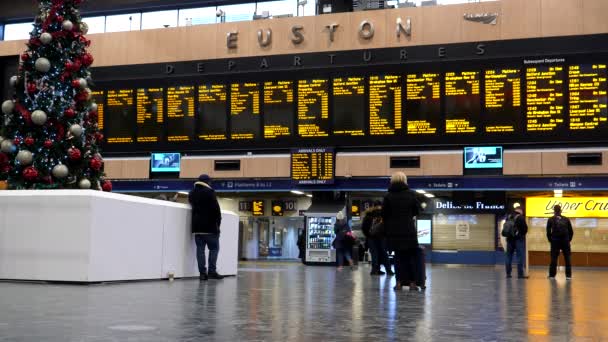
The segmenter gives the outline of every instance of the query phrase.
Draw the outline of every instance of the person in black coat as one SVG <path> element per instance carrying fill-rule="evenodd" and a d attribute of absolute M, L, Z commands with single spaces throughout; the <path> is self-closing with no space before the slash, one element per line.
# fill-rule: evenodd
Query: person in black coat
<path fill-rule="evenodd" d="M 397 172 L 391 178 L 391 183 L 382 206 L 382 214 L 386 236 L 388 244 L 388 249 L 395 252 L 396 276 L 397 279 L 395 289 L 400 290 L 405 283 L 409 281 L 410 289 L 416 288 L 416 284 L 412 280 L 418 272 L 417 262 L 416 258 L 418 251 L 418 246 L 417 230 L 414 219 L 420 213 L 420 205 L 415 192 L 411 190 L 407 184 L 407 178 L 405 174 L 401 172 Z"/>
<path fill-rule="evenodd" d="M 298 259 L 299 257 L 302 261 L 302 263 L 305 263 L 305 255 L 306 243 L 306 239 L 304 231 L 301 231 L 299 235 L 297 241 L 297 246 L 299 250 L 299 252 Z"/>
<path fill-rule="evenodd" d="M 214 191 L 209 184 L 211 178 L 207 175 L 201 175 L 189 194 L 189 202 L 192 207 L 192 232 L 194 235 L 197 248 L 197 258 L 200 275 L 200 280 L 215 279 L 220 279 L 224 277 L 217 273 L 217 260 L 220 246 L 219 242 L 221 219 L 222 219 L 220 207 Z M 205 252 L 205 247 L 209 248 L 208 272 L 207 272 Z"/>
<path fill-rule="evenodd" d="M 385 236 L 371 236 L 370 231 L 375 220 L 382 217 L 382 201 L 376 201 L 372 207 L 365 211 L 361 227 L 367 243 L 370 249 L 372 269 L 370 275 L 384 275 L 385 273 L 380 270 L 380 266 L 384 265 L 386 271 L 389 275 L 393 275 L 390 264 L 386 247 L 386 240 Z"/>
<path fill-rule="evenodd" d="M 572 276 L 571 255 L 571 243 L 574 233 L 571 222 L 567 217 L 562 216 L 562 210 L 560 205 L 554 205 L 554 216 L 548 219 L 546 229 L 547 237 L 551 246 L 551 260 L 549 274 L 549 278 L 555 278 L 557 271 L 557 260 L 561 251 L 563 253 L 566 267 L 566 279 L 570 280 Z"/>
<path fill-rule="evenodd" d="M 517 254 L 518 262 L 517 266 L 518 270 L 518 279 L 524 279 L 528 278 L 525 271 L 526 245 L 526 235 L 528 231 L 528 227 L 521 207 L 516 207 L 511 217 L 514 222 L 515 232 L 515 236 L 507 238 L 507 248 L 505 261 L 507 278 L 511 278 L 512 266 L 512 262 L 514 254 Z"/>
<path fill-rule="evenodd" d="M 343 270 L 344 261 L 346 261 L 352 269 L 354 266 L 352 259 L 352 243 L 347 236 L 352 231 L 349 225 L 343 212 L 341 211 L 336 214 L 336 222 L 334 228 L 335 238 L 333 244 L 336 251 L 336 255 L 338 270 Z"/>

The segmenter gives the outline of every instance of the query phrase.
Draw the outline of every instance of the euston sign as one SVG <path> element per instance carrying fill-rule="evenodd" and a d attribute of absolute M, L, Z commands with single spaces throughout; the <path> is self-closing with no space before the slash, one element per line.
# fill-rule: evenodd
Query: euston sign
<path fill-rule="evenodd" d="M 567 217 L 590 218 L 608 218 L 608 197 L 579 197 L 557 198 L 544 198 L 532 197 L 526 199 L 526 216 L 531 217 L 549 217 L 553 216 L 553 206 L 560 205 L 562 209 L 562 214 Z"/>

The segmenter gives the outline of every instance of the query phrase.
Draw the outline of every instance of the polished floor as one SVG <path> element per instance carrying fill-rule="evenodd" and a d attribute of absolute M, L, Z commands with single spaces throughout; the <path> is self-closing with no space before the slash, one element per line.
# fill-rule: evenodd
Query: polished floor
<path fill-rule="evenodd" d="M 574 280 L 567 282 L 561 273 L 556 280 L 547 280 L 545 268 L 533 269 L 529 280 L 505 279 L 501 268 L 428 266 L 428 288 L 426 292 L 392 291 L 393 279 L 386 277 L 369 277 L 369 266 L 360 266 L 358 270 L 337 272 L 330 267 L 307 267 L 294 263 L 246 263 L 240 265 L 239 276 L 218 281 L 201 282 L 194 280 L 159 281 L 87 286 L 10 283 L 0 283 L 0 341 L 146 341 L 375 341 L 595 341 L 608 340 L 608 270 L 575 269 Z"/>

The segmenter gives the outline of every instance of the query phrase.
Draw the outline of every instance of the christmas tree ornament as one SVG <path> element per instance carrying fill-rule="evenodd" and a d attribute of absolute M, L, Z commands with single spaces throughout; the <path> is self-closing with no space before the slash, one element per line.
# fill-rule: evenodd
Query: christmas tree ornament
<path fill-rule="evenodd" d="M 112 183 L 108 180 L 104 180 L 102 184 L 102 190 L 106 192 L 111 192 L 112 190 Z"/>
<path fill-rule="evenodd" d="M 41 40 L 42 44 L 47 45 L 53 40 L 53 38 L 51 34 L 47 32 L 45 32 L 40 35 L 40 42 Z"/>
<path fill-rule="evenodd" d="M 88 67 L 89 66 L 93 63 L 94 59 L 92 55 L 89 53 L 85 53 L 82 57 L 82 63 L 83 65 Z"/>
<path fill-rule="evenodd" d="M 32 82 L 29 82 L 27 85 L 27 92 L 31 94 L 36 92 L 38 90 L 36 84 Z"/>
<path fill-rule="evenodd" d="M 90 110 L 94 112 L 97 112 L 98 111 L 98 107 L 97 103 L 93 102 L 90 107 Z"/>
<path fill-rule="evenodd" d="M 8 182 L 6 181 L 0 181 L 0 190 L 7 190 L 8 188 Z"/>
<path fill-rule="evenodd" d="M 78 78 L 79 86 L 82 90 L 83 89 L 87 88 L 90 94 L 91 90 L 86 87 L 88 86 L 86 79 L 82 78 L 80 78 L 79 80 Z"/>
<path fill-rule="evenodd" d="M 39 126 L 43 125 L 46 123 L 47 119 L 47 115 L 44 111 L 40 110 L 35 110 L 31 115 L 31 119 L 33 123 Z"/>
<path fill-rule="evenodd" d="M 98 158 L 95 158 L 91 159 L 89 164 L 91 168 L 92 169 L 96 171 L 100 170 L 103 164 L 102 160 Z"/>
<path fill-rule="evenodd" d="M 62 179 L 68 176 L 69 172 L 69 170 L 67 166 L 62 164 L 58 164 L 53 167 L 51 172 L 53 176 L 59 179 Z"/>
<path fill-rule="evenodd" d="M 48 59 L 44 57 L 41 57 L 36 60 L 35 65 L 36 70 L 43 73 L 47 73 L 51 68 L 51 64 L 49 60 Z"/>
<path fill-rule="evenodd" d="M 66 31 L 72 31 L 74 27 L 73 23 L 69 20 L 64 20 L 62 23 L 62 29 Z"/>
<path fill-rule="evenodd" d="M 83 131 L 82 126 L 81 126 L 77 124 L 72 124 L 74 125 L 71 125 L 69 130 L 71 134 L 75 136 L 75 137 L 79 137 L 82 135 Z"/>
<path fill-rule="evenodd" d="M 19 80 L 18 76 L 12 76 L 9 81 L 11 87 L 15 88 Z"/>
<path fill-rule="evenodd" d="M 68 155 L 71 161 L 76 161 L 80 160 L 82 155 L 81 151 L 77 148 L 70 148 L 68 151 Z"/>
<path fill-rule="evenodd" d="M 26 137 L 28 138 L 25 138 L 24 142 L 27 146 L 31 146 L 34 145 L 35 141 L 35 139 L 31 137 Z"/>
<path fill-rule="evenodd" d="M 86 35 L 88 33 L 89 29 L 89 27 L 87 23 L 85 22 L 81 22 L 80 25 L 80 29 L 82 33 Z"/>
<path fill-rule="evenodd" d="M 2 112 L 6 115 L 8 115 L 12 113 L 15 107 L 15 103 L 11 100 L 7 100 L 2 103 Z"/>
<path fill-rule="evenodd" d="M 78 184 L 79 188 L 82 189 L 89 189 L 91 188 L 91 184 L 90 180 L 86 179 L 81 179 Z"/>
<path fill-rule="evenodd" d="M 4 139 L 0 145 L 0 150 L 5 153 L 10 153 L 14 152 L 15 148 L 15 147 L 12 141 L 8 139 Z"/>
<path fill-rule="evenodd" d="M 26 168 L 25 168 L 22 173 L 25 180 L 28 181 L 33 181 L 37 179 L 39 174 L 38 172 L 34 167 L 30 166 Z"/>
<path fill-rule="evenodd" d="M 17 153 L 16 160 L 18 161 L 23 165 L 29 165 L 31 164 L 33 160 L 33 156 L 31 152 L 27 150 L 21 150 Z"/>
<path fill-rule="evenodd" d="M 53 145 L 53 141 L 51 140 L 45 140 L 45 142 L 43 144 L 44 147 L 48 149 L 50 149 Z"/>
<path fill-rule="evenodd" d="M 90 101 L 92 98 L 92 92 L 90 88 L 86 88 L 85 90 L 84 88 L 84 91 L 86 95 L 86 97 L 85 95 L 87 101 Z"/>
<path fill-rule="evenodd" d="M 20 57 L 20 58 L 22 62 L 26 62 L 30 60 L 31 56 L 27 53 L 23 53 Z"/>
<path fill-rule="evenodd" d="M 75 112 L 74 109 L 70 108 L 69 108 L 64 111 L 64 116 L 68 118 L 72 118 L 75 116 Z"/>

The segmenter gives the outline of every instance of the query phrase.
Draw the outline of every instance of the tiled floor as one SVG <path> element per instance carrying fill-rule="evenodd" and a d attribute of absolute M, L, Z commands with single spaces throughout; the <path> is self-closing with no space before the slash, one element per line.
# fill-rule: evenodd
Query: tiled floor
<path fill-rule="evenodd" d="M 543 341 L 608 340 L 608 270 L 575 270 L 573 282 L 566 282 L 562 274 L 554 281 L 546 279 L 546 269 L 533 269 L 529 280 L 505 279 L 501 268 L 428 266 L 429 279 L 427 292 L 393 292 L 391 277 L 369 277 L 367 265 L 355 271 L 346 270 L 340 273 L 329 267 L 305 267 L 298 264 L 279 263 L 242 264 L 238 278 L 204 282 L 193 280 L 162 281 L 88 286 L 0 283 L 0 341 L 298 341 L 514 341 L 537 340 Z"/>

